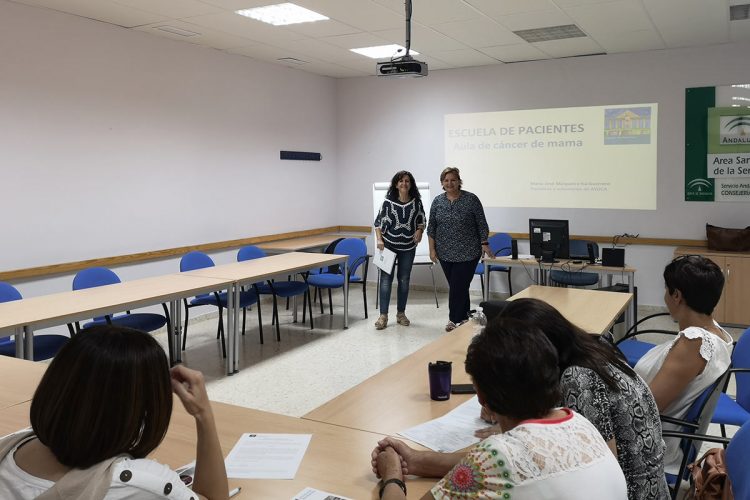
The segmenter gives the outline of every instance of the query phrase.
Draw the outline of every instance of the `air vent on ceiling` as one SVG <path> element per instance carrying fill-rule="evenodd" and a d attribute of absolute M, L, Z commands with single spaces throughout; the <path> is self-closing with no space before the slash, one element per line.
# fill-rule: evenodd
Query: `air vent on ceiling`
<path fill-rule="evenodd" d="M 163 25 L 165 26 L 160 26 L 156 27 L 156 29 L 177 35 L 188 37 L 199 35 L 201 34 L 199 33 L 167 25 Z"/>
<path fill-rule="evenodd" d="M 564 25 L 514 31 L 514 33 L 529 43 L 566 39 L 570 38 L 585 37 L 586 35 L 579 27 L 574 24 Z"/>
<path fill-rule="evenodd" d="M 746 20 L 750 18 L 750 4 L 744 4 L 742 5 L 736 5 L 730 6 L 730 21 L 741 20 Z"/>
<path fill-rule="evenodd" d="M 286 57 L 284 58 L 280 58 L 276 60 L 279 62 L 288 64 L 301 65 L 306 64 L 309 62 L 302 60 L 301 60 L 291 57 Z"/>

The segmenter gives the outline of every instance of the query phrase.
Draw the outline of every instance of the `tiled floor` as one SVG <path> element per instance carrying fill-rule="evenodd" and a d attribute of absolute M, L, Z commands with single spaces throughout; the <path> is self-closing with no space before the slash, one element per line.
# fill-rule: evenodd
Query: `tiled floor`
<path fill-rule="evenodd" d="M 341 292 L 334 293 L 334 315 L 330 316 L 326 307 L 323 316 L 316 307 L 314 331 L 301 323 L 301 304 L 298 323 L 293 323 L 291 311 L 280 310 L 281 342 L 275 340 L 275 328 L 270 325 L 271 305 L 265 302 L 262 307 L 265 343 L 259 344 L 257 311 L 248 311 L 246 335 L 240 341 L 241 351 L 239 373 L 226 377 L 219 342 L 216 338 L 217 317 L 215 313 L 190 322 L 186 351 L 182 357 L 189 367 L 201 370 L 206 377 L 210 397 L 218 401 L 295 416 L 301 416 L 444 334 L 444 326 L 447 321 L 447 293 L 439 294 L 440 308 L 436 308 L 432 291 L 412 290 L 406 312 L 412 323 L 408 328 L 395 324 L 395 305 L 391 306 L 390 324 L 385 330 L 377 331 L 373 325 L 379 313 L 374 307 L 375 290 L 371 286 L 368 290 L 368 319 L 364 319 L 362 296 L 357 288 L 352 290 L 350 301 L 350 328 L 343 330 L 343 309 Z M 668 316 L 650 320 L 647 327 L 674 330 L 677 325 Z M 640 317 L 663 309 L 646 306 L 639 309 Z M 664 336 L 646 337 L 646 341 L 663 342 Z M 735 336 L 742 332 L 738 329 L 727 329 Z M 478 295 L 471 298 L 476 306 L 480 299 Z M 211 313 L 210 307 L 202 312 Z"/>

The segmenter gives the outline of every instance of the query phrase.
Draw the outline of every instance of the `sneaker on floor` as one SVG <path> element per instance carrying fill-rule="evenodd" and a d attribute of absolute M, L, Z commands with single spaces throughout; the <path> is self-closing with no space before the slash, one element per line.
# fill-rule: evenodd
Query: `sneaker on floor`
<path fill-rule="evenodd" d="M 410 325 L 410 321 L 406 316 L 404 312 L 399 312 L 398 314 L 397 312 L 396 320 L 399 325 L 404 326 L 408 326 Z"/>
<path fill-rule="evenodd" d="M 445 328 L 445 332 L 450 332 L 454 330 L 457 326 L 456 324 L 451 321 L 450 321 L 446 324 Z"/>
<path fill-rule="evenodd" d="M 377 330 L 382 330 L 386 328 L 388 322 L 388 318 L 387 314 L 381 314 L 376 322 L 375 321 L 375 326 Z"/>

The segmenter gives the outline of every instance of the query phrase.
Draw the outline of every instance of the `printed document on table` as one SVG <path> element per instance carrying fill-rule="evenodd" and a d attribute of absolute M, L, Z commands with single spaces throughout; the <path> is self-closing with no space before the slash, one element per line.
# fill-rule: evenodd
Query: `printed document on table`
<path fill-rule="evenodd" d="M 312 434 L 261 434 L 245 433 L 240 438 L 225 460 L 228 478 L 251 479 L 293 479 L 310 442 Z"/>
<path fill-rule="evenodd" d="M 380 269 L 385 273 L 390 275 L 393 270 L 394 262 L 395 264 L 396 255 L 394 252 L 386 248 L 381 251 L 376 246 L 373 258 L 373 263 Z"/>
<path fill-rule="evenodd" d="M 400 432 L 398 434 L 435 451 L 453 453 L 481 441 L 473 435 L 475 431 L 490 426 L 480 418 L 481 407 L 476 396 L 475 396 L 442 417 L 424 423 Z"/>

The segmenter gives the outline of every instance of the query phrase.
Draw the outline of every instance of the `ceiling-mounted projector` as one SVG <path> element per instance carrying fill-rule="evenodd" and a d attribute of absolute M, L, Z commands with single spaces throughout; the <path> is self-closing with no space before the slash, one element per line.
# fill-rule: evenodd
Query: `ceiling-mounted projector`
<path fill-rule="evenodd" d="M 377 63 L 376 72 L 378 76 L 403 77 L 416 77 L 427 76 L 428 72 L 428 64 L 424 62 L 420 62 L 410 57 L 407 59 L 401 58 L 390 61 Z"/>
<path fill-rule="evenodd" d="M 403 56 L 386 61 L 377 63 L 376 68 L 376 72 L 377 76 L 393 77 L 418 77 L 427 76 L 428 72 L 428 67 L 427 63 L 415 60 L 409 55 L 411 38 L 411 28 L 412 0 L 405 0 L 405 53 Z"/>

